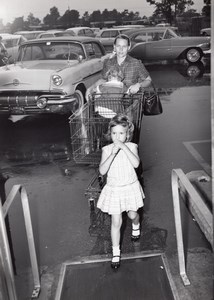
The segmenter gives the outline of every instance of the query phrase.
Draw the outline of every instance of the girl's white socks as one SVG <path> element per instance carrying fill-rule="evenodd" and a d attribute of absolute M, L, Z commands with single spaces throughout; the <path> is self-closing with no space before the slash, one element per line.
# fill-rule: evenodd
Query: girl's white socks
<path fill-rule="evenodd" d="M 140 223 L 139 223 L 136 225 L 132 223 L 132 230 L 133 228 L 132 232 L 132 236 L 139 236 L 140 232 Z"/>
<path fill-rule="evenodd" d="M 119 262 L 120 260 L 120 250 L 119 246 L 115 246 L 115 248 L 113 245 L 112 249 L 113 255 L 112 262 Z"/>

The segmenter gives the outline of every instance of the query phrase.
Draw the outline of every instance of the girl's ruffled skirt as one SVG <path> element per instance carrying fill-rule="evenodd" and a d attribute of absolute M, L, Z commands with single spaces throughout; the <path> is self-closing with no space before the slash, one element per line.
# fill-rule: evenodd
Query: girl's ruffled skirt
<path fill-rule="evenodd" d="M 97 207 L 102 210 L 102 211 L 111 215 L 114 214 L 120 214 L 125 211 L 136 211 L 141 207 L 144 205 L 143 200 L 145 197 L 143 190 L 139 182 L 140 181 L 137 181 L 133 183 L 128 185 L 116 187 L 106 184 L 102 190 L 99 198 L 97 203 Z"/>

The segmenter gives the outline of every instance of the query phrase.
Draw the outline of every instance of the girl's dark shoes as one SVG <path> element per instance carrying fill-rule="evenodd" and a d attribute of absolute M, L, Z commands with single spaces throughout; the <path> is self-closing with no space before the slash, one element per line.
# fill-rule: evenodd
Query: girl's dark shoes
<path fill-rule="evenodd" d="M 120 255 L 117 255 L 113 256 L 111 263 L 111 268 L 115 270 L 119 268 L 120 266 Z"/>
<path fill-rule="evenodd" d="M 137 229 L 132 228 L 132 230 L 131 241 L 135 242 L 139 240 L 140 238 L 140 227 Z"/>

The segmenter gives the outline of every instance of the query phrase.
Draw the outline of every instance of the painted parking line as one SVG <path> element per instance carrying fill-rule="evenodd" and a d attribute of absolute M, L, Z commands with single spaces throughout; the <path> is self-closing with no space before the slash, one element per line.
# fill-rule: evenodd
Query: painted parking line
<path fill-rule="evenodd" d="M 211 140 L 200 140 L 196 141 L 193 141 L 183 142 L 184 145 L 191 154 L 197 161 L 202 167 L 206 172 L 207 174 L 211 176 L 211 168 L 210 164 L 206 162 L 199 152 L 198 152 L 194 146 L 195 145 L 205 143 L 211 143 Z"/>

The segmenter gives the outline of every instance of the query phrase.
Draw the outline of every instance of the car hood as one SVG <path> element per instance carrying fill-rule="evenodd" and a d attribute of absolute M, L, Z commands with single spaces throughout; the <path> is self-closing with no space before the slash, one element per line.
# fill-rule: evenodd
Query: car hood
<path fill-rule="evenodd" d="M 72 61 L 68 62 L 56 61 L 29 61 L 27 62 L 20 62 L 0 68 L 0 90 L 10 89 L 29 90 L 46 90 L 51 89 L 51 76 L 56 73 L 62 76 L 64 72 L 68 67 L 70 68 L 80 63 L 77 61 Z"/>

